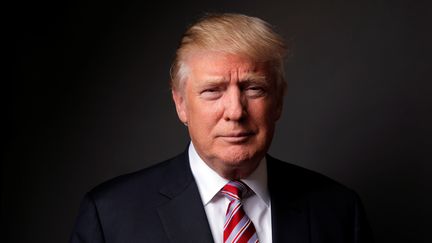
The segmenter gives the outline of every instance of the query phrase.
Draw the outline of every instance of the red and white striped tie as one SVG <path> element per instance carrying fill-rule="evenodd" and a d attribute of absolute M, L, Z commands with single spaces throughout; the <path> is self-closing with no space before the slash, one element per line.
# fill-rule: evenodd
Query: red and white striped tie
<path fill-rule="evenodd" d="M 223 238 L 225 243 L 258 243 L 259 241 L 257 235 L 256 230 L 252 222 L 249 218 L 245 213 L 243 209 L 241 200 L 243 196 L 247 195 L 247 194 L 250 189 L 247 185 L 240 181 L 229 181 L 224 187 L 221 191 L 230 201 L 227 209 L 224 227 L 224 234 Z"/>

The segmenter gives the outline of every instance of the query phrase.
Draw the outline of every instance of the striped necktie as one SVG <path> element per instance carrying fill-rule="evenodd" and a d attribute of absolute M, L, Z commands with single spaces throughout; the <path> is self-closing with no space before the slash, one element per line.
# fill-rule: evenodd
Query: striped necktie
<path fill-rule="evenodd" d="M 225 185 L 221 191 L 223 195 L 227 197 L 230 201 L 227 210 L 225 219 L 224 230 L 224 243 L 258 243 L 259 241 L 257 235 L 256 230 L 252 222 L 249 218 L 245 213 L 243 209 L 241 199 L 251 191 L 251 190 L 247 185 L 240 181 L 230 181 Z"/>

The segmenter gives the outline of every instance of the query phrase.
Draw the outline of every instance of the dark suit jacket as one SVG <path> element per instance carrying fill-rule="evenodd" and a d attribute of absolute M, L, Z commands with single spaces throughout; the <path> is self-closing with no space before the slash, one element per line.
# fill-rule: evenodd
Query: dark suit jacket
<path fill-rule="evenodd" d="M 82 203 L 75 227 L 71 237 L 71 243 L 81 243 L 85 242 L 100 243 L 137 243 L 154 242 L 158 243 L 169 242 L 195 242 L 200 243 L 213 242 L 211 233 L 197 186 L 190 169 L 187 152 L 176 157 L 152 167 L 131 174 L 118 177 L 99 186 L 87 193 Z M 369 228 L 358 196 L 352 191 L 324 176 L 296 166 L 280 161 L 268 156 L 268 183 L 271 200 L 271 206 L 273 242 L 302 243 L 316 243 L 320 242 L 337 243 L 352 243 L 372 242 Z"/>

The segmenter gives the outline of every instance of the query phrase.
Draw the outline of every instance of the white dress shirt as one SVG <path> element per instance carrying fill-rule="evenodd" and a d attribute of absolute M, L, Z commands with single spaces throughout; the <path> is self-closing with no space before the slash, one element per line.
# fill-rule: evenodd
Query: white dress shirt
<path fill-rule="evenodd" d="M 197 153 L 192 143 L 191 143 L 188 150 L 190 166 L 194 177 L 198 187 L 199 191 L 209 223 L 213 238 L 215 243 L 223 243 L 223 228 L 226 212 L 229 202 L 229 200 L 219 192 L 229 180 L 222 177 L 207 165 L 200 157 Z M 258 237 L 261 243 L 272 243 L 271 212 L 271 207 L 270 198 L 267 185 L 267 163 L 265 157 L 256 169 L 249 177 L 241 180 L 246 184 L 254 191 L 254 194 L 243 200 L 243 207 L 245 212 L 253 223 L 256 229 Z"/>

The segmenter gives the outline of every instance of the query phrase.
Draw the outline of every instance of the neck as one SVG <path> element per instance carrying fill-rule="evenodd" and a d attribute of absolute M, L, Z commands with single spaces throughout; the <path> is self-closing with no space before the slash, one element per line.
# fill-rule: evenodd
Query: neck
<path fill-rule="evenodd" d="M 260 160 L 243 162 L 242 165 L 237 166 L 225 165 L 220 167 L 216 166 L 213 164 L 205 162 L 206 163 L 215 171 L 222 177 L 229 180 L 237 180 L 244 179 L 250 176 L 255 170 L 258 166 L 261 160 L 260 158 Z"/>

